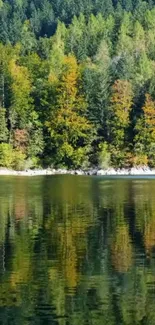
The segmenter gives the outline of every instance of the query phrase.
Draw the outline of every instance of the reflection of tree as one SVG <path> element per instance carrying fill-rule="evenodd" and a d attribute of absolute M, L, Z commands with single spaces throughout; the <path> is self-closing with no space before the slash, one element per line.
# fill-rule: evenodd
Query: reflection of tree
<path fill-rule="evenodd" d="M 49 268 L 49 283 L 51 287 L 56 308 L 57 314 L 61 316 L 65 314 L 66 304 L 66 294 L 70 301 L 69 305 L 71 310 L 71 305 L 72 298 L 75 294 L 81 279 L 81 269 L 83 262 L 85 256 L 88 248 L 87 241 L 87 234 L 91 225 L 92 225 L 93 217 L 91 211 L 91 206 L 86 205 L 85 209 L 78 204 L 73 208 L 70 204 L 66 204 L 58 207 L 60 209 L 55 208 L 52 213 L 51 217 L 47 219 L 45 226 L 48 234 L 48 242 L 49 252 L 54 248 L 55 253 L 54 259 L 52 264 Z M 59 323 L 63 325 L 63 320 Z M 54 216 L 54 211 L 56 212 L 55 217 Z"/>
<path fill-rule="evenodd" d="M 137 230 L 141 233 L 141 237 L 142 236 L 146 254 L 149 255 L 151 252 L 154 247 L 155 249 L 155 200 L 154 196 L 155 190 L 155 182 L 151 180 L 149 182 L 147 181 L 143 182 L 143 186 L 140 186 L 139 182 L 135 183 L 134 188 L 135 213 L 136 217 L 135 225 Z"/>
<path fill-rule="evenodd" d="M 29 238 L 28 237 L 24 238 L 24 237 L 17 236 L 15 237 L 14 248 L 14 253 L 12 259 L 12 264 L 10 267 L 9 273 L 6 268 L 6 273 L 4 273 L 3 278 L 2 286 L 0 292 L 0 305 L 3 306 L 7 305 L 12 306 L 20 306 L 22 302 L 22 288 L 27 284 L 28 284 L 31 278 L 31 262 L 29 246 L 28 242 Z"/>
<path fill-rule="evenodd" d="M 20 285 L 21 284 L 28 283 L 30 279 L 31 273 L 31 259 L 28 241 L 27 241 L 26 237 L 24 240 L 24 234 L 21 239 L 21 237 L 18 238 L 16 235 L 15 240 L 14 255 L 12 263 L 12 267 L 13 271 L 11 274 L 10 279 L 11 286 L 15 291 L 18 285 L 19 287 Z M 24 246 L 23 244 L 24 242 Z"/>
<path fill-rule="evenodd" d="M 154 218 L 150 218 L 152 219 L 147 222 L 146 222 L 144 230 L 144 240 L 146 251 L 146 253 L 150 253 L 153 248 L 155 248 L 155 220 Z"/>
<path fill-rule="evenodd" d="M 86 217 L 80 218 L 80 215 L 74 215 L 67 216 L 66 214 L 66 219 L 64 223 L 58 225 L 58 232 L 60 237 L 61 257 L 61 265 L 64 276 L 66 280 L 66 284 L 70 290 L 77 287 L 77 285 L 80 276 L 79 271 L 79 263 L 82 257 L 85 253 L 87 246 L 86 236 L 89 226 L 91 223 L 91 218 L 87 215 Z M 80 256 L 79 254 L 80 251 Z"/>
<path fill-rule="evenodd" d="M 116 227 L 112 246 L 112 263 L 115 268 L 118 272 L 127 272 L 131 266 L 132 264 L 132 248 L 131 239 L 130 241 L 128 226 L 125 224 L 123 224 Z"/>
<path fill-rule="evenodd" d="M 66 229 L 60 228 L 62 227 L 59 228 L 61 239 L 60 238 L 61 244 L 62 255 L 61 258 L 61 265 L 63 269 L 64 275 L 66 279 L 67 284 L 70 289 L 78 287 L 77 286 L 78 278 L 77 261 L 76 242 L 76 236 L 75 231 L 71 228 L 67 226 L 66 225 Z"/>
<path fill-rule="evenodd" d="M 143 324 L 154 325 L 155 313 L 153 302 L 155 297 L 155 268 L 153 250 L 155 243 L 155 223 L 154 218 L 155 204 L 154 195 L 155 185 L 153 181 L 150 190 L 147 182 L 142 184 L 136 181 L 106 180 L 94 178 L 68 177 L 58 176 L 53 178 L 19 179 L 10 179 L 8 183 L 0 180 L 0 268 L 0 324 L 2 318 L 6 320 L 5 324 L 10 324 L 8 319 L 13 319 L 12 323 L 30 325 L 34 324 L 75 325 L 112 325 L 121 324 L 138 325 Z M 149 259 L 145 259 L 145 252 L 149 255 Z M 5 261 L 5 268 L 2 267 Z M 6 199 L 6 190 L 8 194 Z M 130 209 L 132 205 L 132 214 Z"/>

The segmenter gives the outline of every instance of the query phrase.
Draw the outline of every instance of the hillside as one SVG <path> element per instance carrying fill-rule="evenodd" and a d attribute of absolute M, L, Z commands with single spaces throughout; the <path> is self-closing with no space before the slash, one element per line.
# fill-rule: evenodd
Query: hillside
<path fill-rule="evenodd" d="M 154 1 L 138 1 L 126 0 L 116 1 L 106 0 L 64 1 L 60 0 L 12 1 L 1 1 L 0 0 L 0 166 L 18 169 L 32 168 L 42 166 L 47 166 L 77 168 L 86 168 L 90 166 L 98 166 L 105 169 L 110 166 L 121 167 L 148 165 L 155 168 L 155 8 Z"/>

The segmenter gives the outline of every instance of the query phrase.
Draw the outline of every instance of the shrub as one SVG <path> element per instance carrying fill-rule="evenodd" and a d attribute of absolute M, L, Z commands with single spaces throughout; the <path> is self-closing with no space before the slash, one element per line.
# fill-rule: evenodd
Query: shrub
<path fill-rule="evenodd" d="M 108 150 L 108 146 L 106 142 L 102 143 L 99 146 L 100 152 L 99 150 L 98 160 L 98 164 L 99 168 L 107 169 L 110 165 L 110 162 L 111 158 L 110 154 Z"/>
<path fill-rule="evenodd" d="M 149 147 L 148 154 L 148 162 L 150 167 L 154 168 L 155 166 L 155 143 L 151 143 Z"/>
<path fill-rule="evenodd" d="M 12 167 L 16 170 L 24 170 L 25 168 L 25 159 L 26 157 L 24 153 L 20 150 L 15 149 L 13 152 L 13 160 Z"/>
<path fill-rule="evenodd" d="M 10 144 L 2 143 L 0 145 L 0 166 L 2 167 L 11 168 L 13 164 L 13 149 L 11 145 Z"/>
<path fill-rule="evenodd" d="M 71 166 L 75 167 L 73 168 L 78 168 L 87 169 L 89 165 L 88 158 L 88 153 L 89 147 L 85 148 L 87 147 L 80 147 L 75 150 L 74 151 L 73 155 L 72 156 L 72 164 Z"/>
<path fill-rule="evenodd" d="M 18 129 L 17 128 L 14 132 L 13 137 L 13 146 L 19 151 L 25 153 L 27 149 L 28 141 L 28 135 L 27 130 L 23 129 L 22 130 Z"/>
<path fill-rule="evenodd" d="M 111 153 L 111 158 L 112 164 L 114 168 L 128 168 L 132 166 L 133 165 L 133 161 L 132 154 L 129 150 L 127 147 L 126 150 L 121 150 L 112 146 L 110 147 Z"/>
<path fill-rule="evenodd" d="M 34 156 L 35 157 L 28 158 L 25 162 L 25 169 L 28 169 L 41 168 L 40 163 L 40 159 L 39 158 Z"/>
<path fill-rule="evenodd" d="M 148 164 L 148 159 L 147 155 L 143 154 L 140 154 L 133 157 L 133 166 L 147 166 Z"/>

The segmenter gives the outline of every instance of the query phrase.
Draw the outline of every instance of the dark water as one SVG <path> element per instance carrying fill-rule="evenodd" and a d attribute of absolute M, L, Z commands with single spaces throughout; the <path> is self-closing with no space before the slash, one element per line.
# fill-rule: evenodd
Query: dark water
<path fill-rule="evenodd" d="M 155 325 L 155 179 L 109 179 L 93 177 L 59 176 L 30 178 L 0 177 L 0 325 L 42 325 L 117 325 L 126 324 L 131 325 L 138 324 Z"/>

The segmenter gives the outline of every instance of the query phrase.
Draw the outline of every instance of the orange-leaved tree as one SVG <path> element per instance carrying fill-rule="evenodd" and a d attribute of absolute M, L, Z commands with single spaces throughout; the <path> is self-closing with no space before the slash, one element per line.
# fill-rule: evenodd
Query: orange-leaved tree
<path fill-rule="evenodd" d="M 115 122 L 116 120 L 116 125 L 120 127 L 125 128 L 128 126 L 130 121 L 129 118 L 130 113 L 132 105 L 132 96 L 133 98 L 132 88 L 130 82 L 125 80 L 118 80 L 114 83 L 113 88 L 113 95 L 111 99 L 112 106 Z"/>

